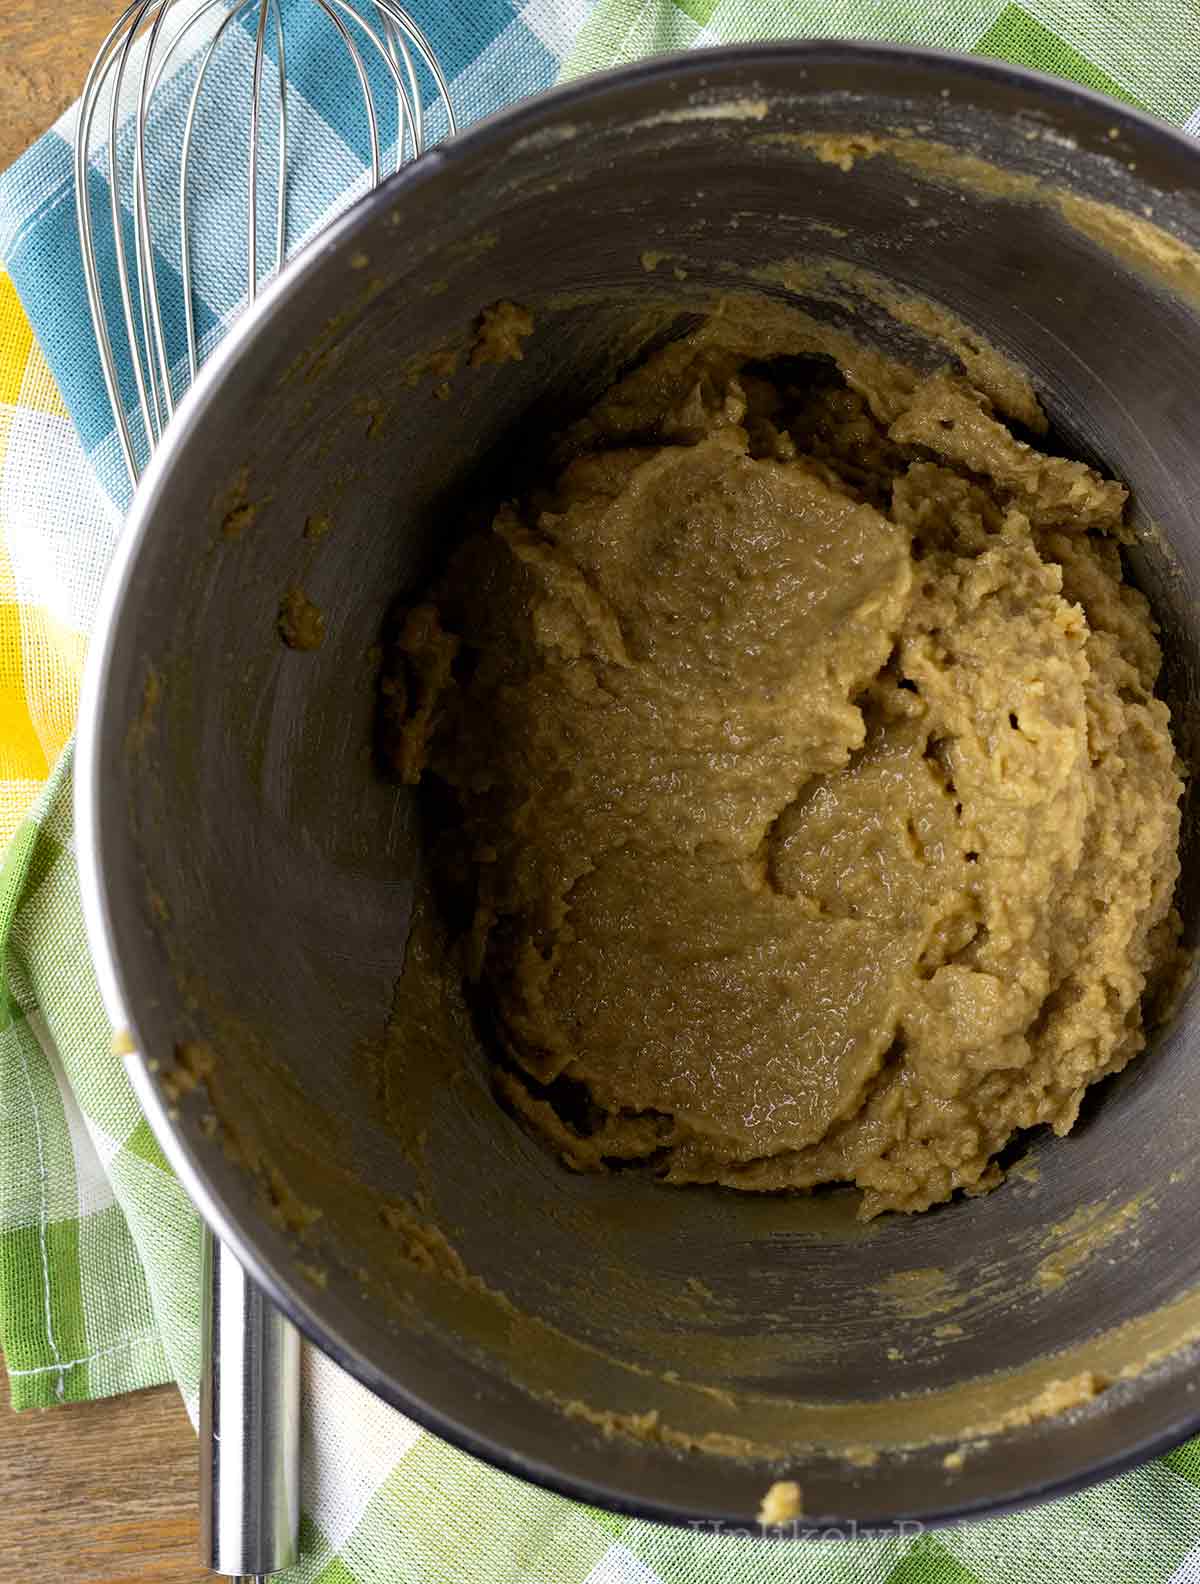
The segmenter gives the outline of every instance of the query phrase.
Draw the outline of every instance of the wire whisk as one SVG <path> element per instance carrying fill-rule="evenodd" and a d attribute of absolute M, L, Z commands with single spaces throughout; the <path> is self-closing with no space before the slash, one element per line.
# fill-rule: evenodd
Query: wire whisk
<path fill-rule="evenodd" d="M 365 131 L 366 170 L 344 184 L 343 202 L 367 179 L 372 187 L 426 147 L 433 111 L 448 134 L 457 130 L 449 86 L 427 37 L 398 0 L 132 0 L 108 35 L 84 84 L 74 150 L 78 231 L 87 293 L 103 374 L 129 481 L 133 487 L 186 389 L 237 307 L 253 301 L 263 281 L 278 272 L 304 236 L 290 236 L 298 184 L 309 178 L 322 223 L 330 218 L 329 194 L 295 156 L 289 118 L 288 41 L 302 27 L 309 58 L 319 46 L 324 91 L 338 92 L 325 65 L 330 45 L 362 115 L 356 131 Z M 213 324 L 206 294 L 198 290 L 194 167 L 235 129 L 244 140 L 241 171 L 226 174 L 229 210 L 242 209 L 245 295 Z M 107 198 L 88 187 L 94 162 L 107 176 Z M 131 413 L 122 397 L 122 371 L 137 394 Z M 329 126 L 329 137 L 344 150 L 348 135 Z M 222 213 L 226 231 L 240 223 L 235 213 Z M 328 39 L 316 39 L 313 28 L 328 29 Z"/>
<path fill-rule="evenodd" d="M 78 232 L 86 291 L 121 456 L 131 491 L 172 418 L 179 400 L 235 314 L 339 206 L 421 153 L 432 135 L 457 130 L 449 86 L 427 37 L 398 0 L 133 0 L 113 26 L 86 80 L 78 112 L 74 159 Z M 219 1435 L 213 1410 L 201 1426 L 201 1495 L 208 1564 L 219 1572 L 261 1580 L 296 1561 L 299 1529 L 299 1341 L 289 1321 L 270 1307 L 222 1244 L 205 1239 L 203 1403 L 219 1403 L 228 1433 Z"/>

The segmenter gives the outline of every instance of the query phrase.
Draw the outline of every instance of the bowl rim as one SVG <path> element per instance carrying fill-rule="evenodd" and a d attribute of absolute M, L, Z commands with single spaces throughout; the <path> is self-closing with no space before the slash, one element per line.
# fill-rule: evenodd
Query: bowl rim
<path fill-rule="evenodd" d="M 142 548 L 155 527 L 157 508 L 178 452 L 219 392 L 226 370 L 243 358 L 280 308 L 321 265 L 324 256 L 344 252 L 375 217 L 482 147 L 520 134 L 620 90 L 676 78 L 679 92 L 715 92 L 719 75 L 782 62 L 798 67 L 868 65 L 944 70 L 948 80 L 968 86 L 973 79 L 1026 90 L 1031 107 L 1090 110 L 1194 166 L 1200 192 L 1200 144 L 1150 113 L 1071 81 L 991 57 L 887 42 L 801 39 L 757 42 L 662 54 L 571 80 L 497 110 L 408 164 L 348 207 L 297 253 L 239 316 L 183 398 L 142 476 L 102 584 L 92 628 L 78 710 L 73 797 L 79 887 L 88 948 L 106 1014 L 113 1029 L 128 1030 L 137 1047 L 137 1019 L 127 997 L 115 939 L 101 832 L 104 733 L 108 685 L 124 599 Z M 494 1467 L 561 1496 L 648 1520 L 695 1529 L 696 1514 L 664 1501 L 637 1498 L 593 1480 L 567 1475 L 449 1416 L 408 1391 L 319 1315 L 320 1298 L 255 1246 L 254 1217 L 239 1214 L 209 1180 L 199 1157 L 172 1118 L 170 1101 L 138 1047 L 123 1058 L 131 1086 L 158 1144 L 206 1225 L 303 1336 L 380 1398 L 434 1434 Z M 1143 1437 L 1121 1451 L 1098 1456 L 1070 1473 L 1000 1498 L 949 1499 L 918 1513 L 890 1513 L 858 1521 L 822 1515 L 805 1534 L 900 1534 L 1013 1511 L 1070 1494 L 1146 1462 L 1200 1431 L 1200 1403 L 1167 1428 Z M 704 1522 L 705 1531 L 777 1538 L 772 1531 L 732 1515 Z M 796 94 L 804 96 L 804 78 L 798 75 Z"/>

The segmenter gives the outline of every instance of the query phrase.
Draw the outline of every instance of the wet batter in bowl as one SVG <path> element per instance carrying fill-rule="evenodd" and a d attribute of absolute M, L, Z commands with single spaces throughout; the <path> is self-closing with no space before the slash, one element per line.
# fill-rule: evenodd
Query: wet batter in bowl
<path fill-rule="evenodd" d="M 403 621 L 387 667 L 385 741 L 403 779 L 435 778 L 447 794 L 470 921 L 454 971 L 477 983 L 500 1043 L 496 1082 L 509 1103 L 577 1170 L 643 1161 L 672 1183 L 714 1182 L 756 1191 L 849 1181 L 863 1190 L 863 1214 L 918 1210 L 1000 1180 L 993 1158 L 1019 1128 L 1071 1128 L 1087 1087 L 1141 1051 L 1146 987 L 1175 950 L 1180 781 L 1167 706 L 1153 694 L 1161 658 L 1147 601 L 1121 577 L 1125 487 L 1016 438 L 995 401 L 956 372 L 922 376 L 837 338 L 795 339 L 731 312 L 652 357 L 565 435 L 548 441 L 544 486 L 501 507 Z M 1031 398 L 1018 413 L 1028 433 L 1045 423 Z"/>

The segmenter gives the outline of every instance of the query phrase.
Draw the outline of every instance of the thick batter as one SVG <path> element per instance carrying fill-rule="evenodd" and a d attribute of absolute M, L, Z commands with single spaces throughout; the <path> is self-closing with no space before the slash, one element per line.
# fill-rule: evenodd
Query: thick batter
<path fill-rule="evenodd" d="M 464 544 L 426 600 L 409 611 L 389 663 L 385 740 L 406 781 L 426 773 L 450 793 L 453 889 L 466 900 L 463 973 L 476 984 L 498 1036 L 497 1084 L 508 1101 L 578 1170 L 644 1161 L 673 1183 L 715 1182 L 758 1191 L 848 1180 L 864 1190 L 863 1214 L 919 1209 L 1000 1180 L 993 1158 L 1017 1130 L 1045 1122 L 1066 1133 L 1089 1083 L 1124 1066 L 1143 1047 L 1142 993 L 1174 947 L 1180 780 L 1166 706 L 1152 695 L 1161 657 L 1145 599 L 1121 580 L 1124 486 L 1016 439 L 982 393 L 952 372 L 923 379 L 874 355 L 797 356 L 720 317 L 652 358 L 548 450 L 547 483 Z"/>

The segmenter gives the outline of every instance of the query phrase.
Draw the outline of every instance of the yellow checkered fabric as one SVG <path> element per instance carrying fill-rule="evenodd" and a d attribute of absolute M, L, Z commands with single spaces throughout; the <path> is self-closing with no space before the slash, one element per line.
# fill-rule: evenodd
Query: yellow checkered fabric
<path fill-rule="evenodd" d="M 12 490 L 5 487 L 11 440 L 22 414 L 41 414 L 69 422 L 64 405 L 7 274 L 0 270 L 0 847 L 7 846 L 73 729 L 86 644 L 85 636 L 32 596 L 26 580 L 17 578 L 12 551 L 15 529 Z"/>

